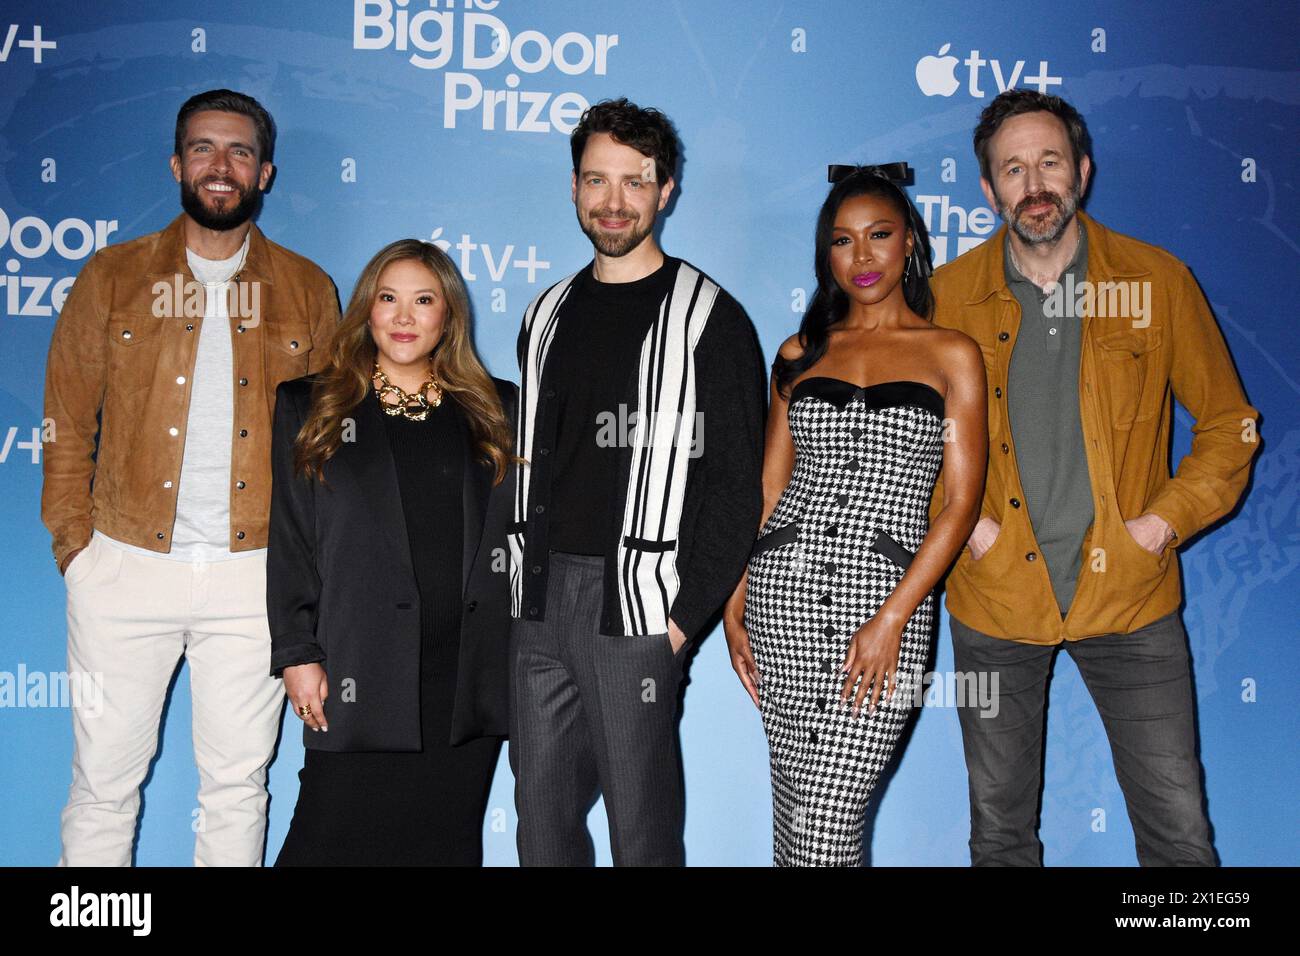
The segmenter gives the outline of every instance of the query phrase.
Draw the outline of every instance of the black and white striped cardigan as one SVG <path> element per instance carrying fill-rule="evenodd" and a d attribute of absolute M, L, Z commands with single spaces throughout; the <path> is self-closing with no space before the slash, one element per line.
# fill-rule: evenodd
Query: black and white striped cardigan
<path fill-rule="evenodd" d="M 624 634 L 653 634 L 667 632 L 670 609 L 680 587 L 677 564 L 677 542 L 696 414 L 695 351 L 720 292 L 718 285 L 684 260 L 644 340 L 640 354 L 636 398 L 639 426 L 631 450 L 631 465 L 614 567 L 618 620 L 603 622 Z M 512 616 L 538 619 L 538 607 L 523 608 L 527 527 L 531 468 L 542 374 L 563 304 L 578 274 L 574 273 L 542 292 L 526 310 L 521 338 L 521 386 L 516 452 L 525 463 L 519 464 L 513 524 L 510 536 Z"/>

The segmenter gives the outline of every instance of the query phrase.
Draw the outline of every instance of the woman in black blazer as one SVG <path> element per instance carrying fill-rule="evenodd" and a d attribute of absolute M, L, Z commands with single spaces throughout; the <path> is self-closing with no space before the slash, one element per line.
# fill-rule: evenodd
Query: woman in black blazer
<path fill-rule="evenodd" d="M 517 391 L 513 384 L 489 377 L 472 348 L 467 290 L 451 260 L 433 244 L 403 239 L 384 248 L 365 267 L 331 346 L 331 366 L 315 376 L 280 385 L 274 417 L 268 583 L 273 675 L 283 677 L 290 704 L 304 723 L 305 758 L 298 801 L 277 865 L 480 865 L 482 822 L 494 767 L 507 725 L 507 655 L 510 611 L 506 533 L 512 495 L 511 450 Z"/>

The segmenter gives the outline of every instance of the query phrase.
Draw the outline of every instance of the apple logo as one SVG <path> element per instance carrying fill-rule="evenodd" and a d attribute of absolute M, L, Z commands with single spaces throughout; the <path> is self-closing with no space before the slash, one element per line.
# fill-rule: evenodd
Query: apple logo
<path fill-rule="evenodd" d="M 954 74 L 958 61 L 958 57 L 947 55 L 951 44 L 946 42 L 938 51 L 939 56 L 925 56 L 918 61 L 915 68 L 915 78 L 920 89 L 927 96 L 940 95 L 948 98 L 957 90 L 960 85 Z"/>

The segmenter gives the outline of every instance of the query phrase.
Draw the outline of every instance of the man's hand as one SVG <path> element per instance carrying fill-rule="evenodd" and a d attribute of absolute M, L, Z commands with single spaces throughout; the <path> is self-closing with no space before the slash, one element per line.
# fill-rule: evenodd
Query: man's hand
<path fill-rule="evenodd" d="M 687 639 L 685 634 L 670 617 L 668 631 L 670 641 L 674 655 L 680 652 Z"/>
<path fill-rule="evenodd" d="M 60 569 L 61 575 L 66 574 L 67 569 L 78 554 L 80 554 L 84 549 L 84 547 L 75 549 L 66 557 Z"/>
<path fill-rule="evenodd" d="M 991 517 L 983 517 L 978 521 L 967 542 L 974 560 L 979 560 L 993 545 L 996 538 L 1000 531 L 1000 523 Z"/>
<path fill-rule="evenodd" d="M 1125 521 L 1125 527 L 1136 543 L 1151 553 L 1159 555 L 1176 536 L 1171 526 L 1161 517 L 1152 513 L 1146 513 L 1136 518 Z"/>

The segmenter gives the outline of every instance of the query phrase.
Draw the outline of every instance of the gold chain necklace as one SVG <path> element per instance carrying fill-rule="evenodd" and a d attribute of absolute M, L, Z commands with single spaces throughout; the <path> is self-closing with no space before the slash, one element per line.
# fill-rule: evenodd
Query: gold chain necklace
<path fill-rule="evenodd" d="M 385 413 L 390 416 L 402 415 L 409 420 L 418 422 L 426 419 L 430 410 L 439 407 L 443 400 L 443 390 L 434 378 L 431 370 L 428 380 L 414 392 L 409 393 L 391 382 L 376 360 L 372 377 L 381 406 Z"/>

